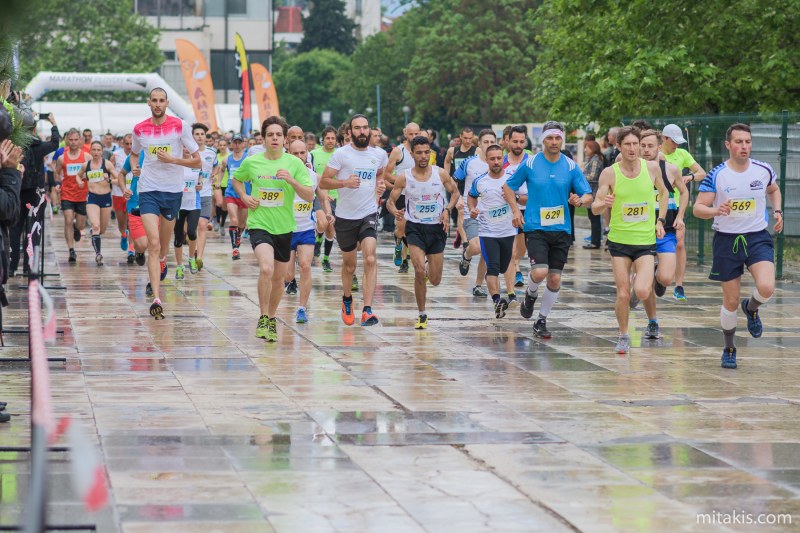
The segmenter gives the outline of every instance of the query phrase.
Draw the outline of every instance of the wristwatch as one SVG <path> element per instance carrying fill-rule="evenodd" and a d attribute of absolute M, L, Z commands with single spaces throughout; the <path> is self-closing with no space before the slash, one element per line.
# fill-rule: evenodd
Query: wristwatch
<path fill-rule="evenodd" d="M 662 225 L 665 225 L 666 223 L 666 219 L 662 217 L 660 217 L 656 220 L 662 223 Z"/>
<path fill-rule="evenodd" d="M 774 209 L 773 214 L 776 215 L 780 214 L 781 216 L 783 215 L 783 211 L 781 210 L 775 210 Z"/>

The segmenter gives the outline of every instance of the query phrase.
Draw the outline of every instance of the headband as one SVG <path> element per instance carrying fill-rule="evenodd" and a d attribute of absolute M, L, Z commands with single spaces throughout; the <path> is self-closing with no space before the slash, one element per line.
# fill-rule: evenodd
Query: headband
<path fill-rule="evenodd" d="M 562 140 L 564 140 L 564 132 L 560 130 L 555 128 L 550 128 L 552 129 L 545 130 L 542 135 L 542 139 L 546 138 L 548 136 L 553 135 L 561 137 Z"/>

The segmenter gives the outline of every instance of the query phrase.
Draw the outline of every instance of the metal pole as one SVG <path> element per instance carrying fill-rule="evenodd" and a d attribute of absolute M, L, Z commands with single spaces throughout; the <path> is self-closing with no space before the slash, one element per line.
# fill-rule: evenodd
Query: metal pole
<path fill-rule="evenodd" d="M 377 104 L 377 125 L 380 130 L 381 127 L 381 107 L 380 88 L 380 84 L 376 84 Z"/>
<path fill-rule="evenodd" d="M 228 52 L 229 33 L 228 22 L 228 0 L 224 0 L 224 52 L 224 72 L 222 84 L 223 84 L 224 98 L 225 104 L 229 103 L 228 90 L 228 76 L 229 72 L 228 67 L 229 67 Z"/>
<path fill-rule="evenodd" d="M 781 120 L 781 143 L 780 160 L 779 183 L 782 204 L 786 202 L 784 201 L 785 194 L 786 178 L 788 131 L 788 110 L 783 110 Z M 782 279 L 784 248 L 784 234 L 786 230 L 785 225 L 786 214 L 783 215 L 784 223 L 784 227 L 782 232 L 777 235 L 777 254 L 776 277 Z M 779 206 L 772 206 L 773 209 L 783 209 L 783 205 Z"/>
<path fill-rule="evenodd" d="M 705 170 L 707 161 L 706 146 L 706 129 L 705 114 L 702 114 L 700 121 L 700 149 L 698 153 L 701 165 Z M 705 220 L 698 218 L 698 265 L 702 266 L 704 263 L 704 248 L 705 226 Z"/>

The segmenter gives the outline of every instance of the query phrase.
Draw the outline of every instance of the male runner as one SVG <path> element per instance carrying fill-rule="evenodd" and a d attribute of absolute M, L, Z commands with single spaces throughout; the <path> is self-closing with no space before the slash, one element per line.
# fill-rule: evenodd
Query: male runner
<path fill-rule="evenodd" d="M 112 207 L 115 214 L 118 227 L 121 236 L 120 245 L 121 250 L 128 252 L 127 263 L 131 265 L 134 261 L 134 251 L 129 245 L 126 201 L 120 188 L 116 180 L 112 184 Z M 126 159 L 131 152 L 132 140 L 132 134 L 126 134 L 123 138 L 122 146 L 115 149 L 111 152 L 110 160 L 114 165 L 118 174 L 122 171 Z M 113 137 L 107 134 L 103 137 L 106 139 L 106 147 L 112 145 Z"/>
<path fill-rule="evenodd" d="M 733 369 L 737 367 L 734 339 L 737 322 L 737 307 L 741 308 L 747 319 L 748 331 L 754 339 L 762 336 L 763 325 L 758 312 L 759 307 L 768 302 L 774 293 L 775 275 L 773 241 L 767 229 L 769 217 L 766 202 L 768 198 L 775 220 L 774 231 L 779 234 L 783 228 L 782 198 L 776 174 L 769 164 L 751 158 L 752 136 L 749 125 L 738 123 L 728 127 L 725 144 L 730 154 L 730 158 L 718 166 L 703 180 L 693 210 L 695 216 L 702 219 L 714 218 L 713 258 L 710 279 L 721 282 L 723 297 L 721 321 L 725 345 L 722 356 L 721 367 Z M 752 295 L 739 303 L 741 280 L 746 265 L 755 283 Z"/>
<path fill-rule="evenodd" d="M 189 260 L 190 271 L 194 274 L 204 267 L 203 258 L 207 236 L 208 223 L 212 216 L 213 200 L 213 188 L 212 183 L 216 178 L 219 166 L 216 152 L 206 145 L 208 127 L 202 123 L 194 123 L 192 127 L 192 135 L 197 143 L 202 163 L 199 176 L 202 186 L 200 193 L 200 209 L 199 220 L 197 224 L 197 234 L 196 255 L 190 255 Z"/>
<path fill-rule="evenodd" d="M 316 149 L 317 145 L 317 139 L 316 135 L 312 132 L 306 132 L 305 135 L 306 148 L 308 153 L 312 152 Z"/>
<path fill-rule="evenodd" d="M 475 145 L 473 144 L 474 134 L 472 129 L 468 127 L 463 127 L 461 131 L 459 139 L 460 143 L 458 146 L 448 148 L 444 161 L 444 169 L 452 178 L 456 171 L 464 160 L 475 155 L 476 149 Z M 454 247 L 457 248 L 462 242 L 461 232 L 459 232 L 454 242 Z M 465 190 L 458 189 L 461 195 L 466 196 Z M 466 214 L 462 214 L 462 218 L 466 219 Z M 458 215 L 454 221 L 458 222 Z"/>
<path fill-rule="evenodd" d="M 617 291 L 615 310 L 620 332 L 615 352 L 619 354 L 630 353 L 630 338 L 628 332 L 629 304 L 631 287 L 630 274 L 634 265 L 637 273 L 633 283 L 633 289 L 637 298 L 646 300 L 653 288 L 654 258 L 656 251 L 656 238 L 664 238 L 666 218 L 659 217 L 653 227 L 655 197 L 653 193 L 654 186 L 659 192 L 659 213 L 667 213 L 669 195 L 662 179 L 658 162 L 640 159 L 640 129 L 627 125 L 618 131 L 618 144 L 622 157 L 621 161 L 603 170 L 600 174 L 596 199 L 592 204 L 592 212 L 598 216 L 611 207 L 610 231 L 608 238 L 608 247 L 612 257 L 612 265 Z"/>
<path fill-rule="evenodd" d="M 512 225 L 512 209 L 504 195 L 504 186 L 508 176 L 503 169 L 503 153 L 500 145 L 491 145 L 484 151 L 489 171 L 474 180 L 470 189 L 468 202 L 470 216 L 478 220 L 481 250 L 487 266 L 486 282 L 494 305 L 496 318 L 504 318 L 509 304 L 505 298 L 501 298 L 499 292 L 499 275 L 507 270 L 511 260 L 517 228 Z"/>
<path fill-rule="evenodd" d="M 664 295 L 667 287 L 672 281 L 675 273 L 676 261 L 676 248 L 677 242 L 676 231 L 684 229 L 684 218 L 689 196 L 688 191 L 677 167 L 659 158 L 659 145 L 662 137 L 656 130 L 648 129 L 641 133 L 640 149 L 642 158 L 648 161 L 654 161 L 658 162 L 665 187 L 669 192 L 668 207 L 664 225 L 665 234 L 663 238 L 658 238 L 656 243 L 657 261 L 653 290 L 648 299 L 644 301 L 644 306 L 648 319 L 648 323 L 645 335 L 648 339 L 657 339 L 659 335 L 659 327 L 656 312 L 656 298 Z M 656 193 L 656 203 L 660 199 Z M 655 216 L 659 217 L 659 210 Z"/>
<path fill-rule="evenodd" d="M 323 234 L 332 218 L 326 215 L 327 199 L 326 192 L 317 189 L 318 177 L 307 160 L 307 146 L 305 142 L 297 140 L 290 144 L 289 153 L 299 159 L 308 168 L 308 172 L 315 194 L 314 199 L 311 203 L 296 195 L 294 202 L 294 213 L 296 228 L 292 236 L 290 257 L 286 274 L 286 294 L 297 294 L 298 285 L 295 275 L 295 261 L 299 262 L 300 278 L 299 288 L 300 290 L 299 307 L 296 314 L 296 323 L 308 323 L 307 307 L 312 287 L 311 267 L 315 238 L 315 230 Z"/>
<path fill-rule="evenodd" d="M 504 158 L 504 168 L 509 177 L 513 176 L 519 167 L 526 162 L 529 156 L 525 151 L 525 146 L 527 138 L 527 131 L 525 126 L 511 126 L 507 142 L 507 152 Z M 507 284 L 510 276 L 514 276 L 513 283 L 508 286 L 524 287 L 524 281 L 519 264 L 520 260 L 524 257 L 526 250 L 526 240 L 520 227 L 520 232 L 515 239 L 514 253 L 512 261 L 513 270 L 507 271 L 506 280 Z M 527 183 L 525 181 L 516 192 L 517 196 L 516 200 L 523 217 L 528 194 Z"/>
<path fill-rule="evenodd" d="M 331 126 L 327 126 L 321 133 L 322 145 L 317 147 L 312 153 L 314 165 L 314 170 L 318 176 L 322 175 L 330 159 L 333 155 L 336 149 L 337 139 L 337 130 Z M 330 223 L 324 234 L 324 250 L 322 262 L 322 267 L 324 272 L 332 272 L 330 261 L 330 255 L 333 245 L 335 233 L 334 224 Z M 334 189 L 327 192 L 330 200 L 332 214 L 335 215 L 336 203 L 338 196 L 338 191 Z M 322 233 L 318 233 L 316 237 L 315 250 L 314 256 L 319 256 L 322 245 Z"/>
<path fill-rule="evenodd" d="M 250 241 L 259 264 L 258 295 L 261 315 L 256 326 L 256 336 L 274 342 L 278 341 L 276 314 L 282 295 L 286 267 L 290 257 L 292 234 L 296 227 L 293 211 L 296 194 L 307 202 L 313 202 L 314 188 L 306 168 L 298 158 L 284 152 L 285 139 L 289 126 L 282 117 L 272 116 L 263 121 L 261 130 L 265 148 L 264 152 L 245 159 L 235 172 L 232 181 L 237 193 L 249 207 L 248 225 Z M 250 196 L 244 183 L 251 183 L 256 196 Z"/>
<path fill-rule="evenodd" d="M 411 141 L 420 134 L 420 129 L 418 124 L 411 122 L 403 129 L 404 141 L 393 149 L 386 168 L 385 178 L 388 183 L 387 188 L 393 185 L 396 176 L 404 174 L 406 170 L 413 168 L 415 164 L 411 151 Z M 396 220 L 395 231 L 394 264 L 399 267 L 399 273 L 408 273 L 408 261 L 410 257 L 407 242 L 405 238 L 405 220 L 402 216 Z M 405 200 L 401 195 L 397 200 L 397 209 L 403 209 L 405 205 Z M 403 252 L 405 247 L 405 255 Z"/>
<path fill-rule="evenodd" d="M 430 165 L 430 143 L 426 136 L 416 136 L 411 142 L 409 154 L 413 155 L 414 167 L 395 177 L 394 186 L 388 200 L 387 208 L 396 218 L 405 218 L 405 233 L 415 271 L 414 291 L 419 313 L 414 329 L 426 329 L 428 321 L 426 310 L 427 278 L 433 286 L 438 286 L 441 282 L 444 257 L 450 214 L 457 204 L 460 196 L 453 180 L 442 168 Z M 404 194 L 404 206 L 398 210 L 396 203 L 400 198 Z M 445 207 L 446 192 L 450 192 L 450 200 Z"/>
<path fill-rule="evenodd" d="M 370 128 L 367 117 L 357 114 L 351 117 L 348 132 L 353 141 L 335 152 L 328 164 L 320 181 L 320 189 L 339 189 L 339 197 L 335 222 L 337 238 L 343 258 L 342 280 L 343 288 L 342 319 L 346 325 L 352 325 L 355 320 L 352 296 L 352 281 L 357 265 L 357 248 L 360 243 L 364 268 L 364 304 L 361 323 L 363 327 L 378 324 L 378 317 L 371 311 L 377 278 L 376 248 L 377 244 L 377 200 L 385 190 L 383 174 L 389 159 L 383 150 L 369 147 Z"/>
<path fill-rule="evenodd" d="M 77 180 L 77 175 L 91 158 L 88 151 L 84 151 L 80 133 L 74 128 L 68 131 L 66 136 L 67 148 L 56 160 L 56 175 L 61 175 L 61 207 L 64 217 L 64 235 L 69 251 L 68 263 L 75 263 L 77 258 L 73 243 L 80 241 L 86 222 L 87 213 L 86 206 L 88 195 L 88 188 L 84 182 Z"/>
<path fill-rule="evenodd" d="M 152 116 L 136 125 L 133 131 L 130 165 L 132 170 L 138 168 L 139 153 L 145 151 L 145 157 L 138 183 L 139 207 L 148 242 L 148 273 L 154 297 L 149 313 L 157 320 L 164 319 L 162 303 L 160 299 L 160 281 L 167 276 L 166 258 L 183 194 L 184 182 L 184 168 L 200 168 L 201 164 L 197 145 L 191 135 L 191 129 L 187 123 L 175 117 L 167 116 L 166 111 L 169 104 L 166 92 L 163 88 L 154 88 L 150 93 L 148 103 Z M 182 158 L 184 147 L 188 150 L 190 158 Z"/>
<path fill-rule="evenodd" d="M 666 161 L 678 167 L 679 173 L 688 170 L 689 174 L 683 180 L 685 184 L 695 181 L 701 182 L 706 176 L 706 172 L 694 159 L 687 150 L 677 147 L 687 142 L 683 137 L 680 127 L 674 124 L 668 124 L 662 131 L 663 142 L 660 150 Z M 676 232 L 677 242 L 676 253 L 677 265 L 676 263 L 675 280 L 676 284 L 673 295 L 677 301 L 687 301 L 683 287 L 687 258 L 685 244 L 685 228 Z"/>
<path fill-rule="evenodd" d="M 82 150 L 88 154 L 90 150 L 91 144 L 93 140 L 93 134 L 91 129 L 85 128 L 82 133 L 83 137 L 83 145 Z"/>
<path fill-rule="evenodd" d="M 184 168 L 184 184 L 181 204 L 174 230 L 174 247 L 177 266 L 175 276 L 176 280 L 183 280 L 185 267 L 183 260 L 183 248 L 184 240 L 188 241 L 190 262 L 194 264 L 194 269 L 190 264 L 190 271 L 195 274 L 197 270 L 195 258 L 197 241 L 197 229 L 200 219 L 201 205 L 200 192 L 203 187 L 201 169 L 191 168 Z M 188 154 L 184 149 L 183 155 L 187 158 Z"/>
<path fill-rule="evenodd" d="M 228 183 L 224 193 L 226 206 L 229 219 L 229 225 L 228 232 L 230 237 L 232 249 L 231 260 L 236 260 L 240 259 L 239 247 L 240 247 L 242 234 L 245 229 L 248 213 L 248 207 L 237 193 L 231 178 L 247 156 L 244 152 L 245 146 L 244 138 L 239 134 L 235 134 L 232 139 L 231 144 L 232 152 L 229 156 L 226 165 L 227 170 L 229 177 Z M 246 184 L 247 194 L 251 194 L 249 182 Z"/>
<path fill-rule="evenodd" d="M 475 285 L 472 290 L 473 296 L 486 297 L 487 293 L 482 285 L 486 276 L 486 263 L 481 252 L 478 220 L 468 216 L 464 217 L 464 213 L 469 213 L 468 197 L 466 193 L 459 208 L 459 216 L 458 223 L 463 232 L 463 240 L 465 245 L 459 265 L 460 274 L 464 277 L 468 274 L 472 257 L 479 255 L 480 259 L 478 265 Z M 458 188 L 467 191 L 471 189 L 472 184 L 477 177 L 487 173 L 489 169 L 485 155 L 487 148 L 497 143 L 496 135 L 492 129 L 484 129 L 479 132 L 479 148 L 474 156 L 463 161 L 453 175 L 458 184 Z"/>
<path fill-rule="evenodd" d="M 546 320 L 559 295 L 562 272 L 567 261 L 571 240 L 571 222 L 568 211 L 568 205 L 580 206 L 589 205 L 592 200 L 591 189 L 580 168 L 575 162 L 560 152 L 565 138 L 563 125 L 554 121 L 548 121 L 543 127 L 543 151 L 528 159 L 508 180 L 504 188 L 505 197 L 512 209 L 516 226 L 523 226 L 530 263 L 529 283 L 520 310 L 521 316 L 531 319 L 540 284 L 547 279 L 538 317 L 533 327 L 533 332 L 536 337 L 547 339 L 552 337 L 546 326 Z M 527 207 L 524 216 L 516 205 L 519 191 L 527 185 Z M 518 144 L 517 131 L 512 129 L 512 135 L 509 143 L 510 155 Z"/>

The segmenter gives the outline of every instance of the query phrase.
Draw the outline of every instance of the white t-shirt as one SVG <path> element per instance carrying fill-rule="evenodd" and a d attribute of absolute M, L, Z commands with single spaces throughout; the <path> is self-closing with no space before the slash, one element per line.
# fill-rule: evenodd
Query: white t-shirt
<path fill-rule="evenodd" d="M 431 167 L 431 174 L 428 180 L 422 181 L 415 179 L 410 168 L 404 171 L 406 182 L 403 192 L 405 196 L 405 220 L 415 223 L 435 225 L 440 223 L 442 212 L 445 206 L 446 192 L 439 173 L 440 168 L 434 165 Z"/>
<path fill-rule="evenodd" d="M 200 209 L 200 196 L 196 188 L 200 174 L 200 169 L 186 168 L 184 167 L 183 175 L 184 177 L 183 181 L 181 210 L 191 210 Z"/>
<path fill-rule="evenodd" d="M 113 153 L 115 160 L 114 164 L 117 172 L 122 174 L 122 169 L 127 156 L 124 151 L 124 149 L 118 147 Z M 118 185 L 116 180 L 112 180 L 112 196 L 123 196 L 122 192 Z"/>
<path fill-rule="evenodd" d="M 308 202 L 301 198 L 299 194 L 295 194 L 294 201 L 294 213 L 296 224 L 296 228 L 295 233 L 311 230 L 315 228 L 315 215 L 313 209 L 314 201 Z M 313 171 L 308 169 L 309 176 L 311 180 L 315 193 L 318 185 L 318 175 Z"/>
<path fill-rule="evenodd" d="M 138 193 L 155 191 L 173 193 L 182 192 L 184 187 L 184 166 L 160 162 L 157 158 L 157 152 L 164 151 L 174 157 L 180 157 L 184 147 L 192 154 L 198 151 L 198 146 L 193 137 L 190 126 L 185 122 L 175 117 L 168 116 L 162 125 L 154 125 L 151 118 L 141 122 L 133 128 L 132 152 L 138 154 L 144 150 L 145 157 L 138 183 Z"/>
<path fill-rule="evenodd" d="M 489 169 L 488 164 L 476 155 L 464 160 L 455 172 L 454 175 L 457 180 L 464 180 L 464 189 L 465 193 L 462 198 L 463 202 L 465 217 L 469 217 L 468 194 L 475 179 L 480 176 L 487 173 Z"/>
<path fill-rule="evenodd" d="M 400 144 L 401 158 L 397 163 L 394 170 L 394 175 L 400 175 L 415 166 L 415 162 L 411 153 L 406 149 L 404 144 Z"/>
<path fill-rule="evenodd" d="M 494 179 L 487 173 L 479 176 L 473 183 L 468 195 L 478 199 L 477 207 L 480 212 L 477 218 L 479 225 L 479 237 L 504 237 L 517 235 L 518 231 L 512 224 L 513 213 L 503 194 L 503 186 L 507 179 L 507 174 L 503 174 L 502 178 Z"/>
<path fill-rule="evenodd" d="M 328 163 L 327 167 L 337 171 L 336 180 L 341 181 L 347 180 L 351 175 L 358 175 L 362 181 L 357 189 L 345 188 L 337 189 L 338 193 L 336 216 L 343 219 L 352 220 L 361 220 L 377 212 L 376 188 L 378 171 L 386 167 L 388 160 L 385 150 L 369 147 L 363 150 L 358 150 L 351 145 L 347 145 L 335 151 Z"/>
<path fill-rule="evenodd" d="M 509 161 L 508 154 L 504 158 L 504 169 L 508 179 L 512 176 L 522 164 L 525 164 L 529 156 L 527 153 L 523 153 L 521 162 L 514 164 Z M 516 192 L 518 195 L 528 195 L 527 182 L 524 182 Z M 519 210 L 524 213 L 526 205 L 518 205 Z"/>
<path fill-rule="evenodd" d="M 206 147 L 200 154 L 202 165 L 200 172 L 203 187 L 200 193 L 200 197 L 209 197 L 213 196 L 213 189 L 211 181 L 211 176 L 214 168 L 218 166 L 218 160 L 216 152 L 211 147 Z"/>
<path fill-rule="evenodd" d="M 264 144 L 260 145 L 257 144 L 247 149 L 246 156 L 248 157 L 257 154 L 265 152 L 266 150 L 265 146 L 263 145 Z"/>
<path fill-rule="evenodd" d="M 699 188 L 700 192 L 715 192 L 713 207 L 718 207 L 729 200 L 731 201 L 731 213 L 726 216 L 716 216 L 711 227 L 716 231 L 728 234 L 741 234 L 761 231 L 767 228 L 769 219 L 766 200 L 766 188 L 776 181 L 776 174 L 769 164 L 751 158 L 749 166 L 744 172 L 740 173 L 733 170 L 727 165 L 727 161 L 714 168 L 703 180 Z"/>

